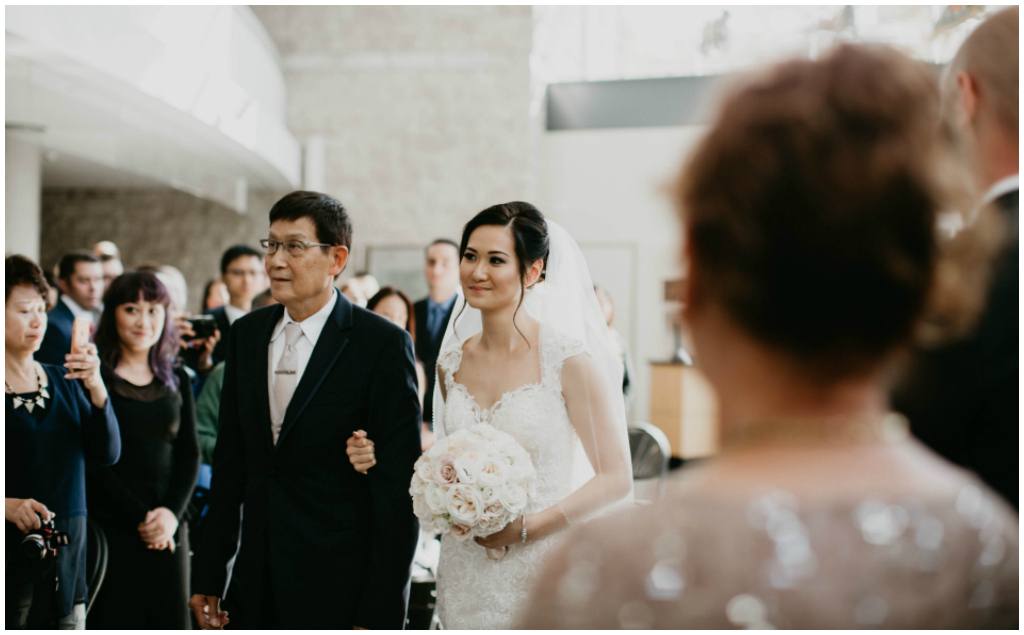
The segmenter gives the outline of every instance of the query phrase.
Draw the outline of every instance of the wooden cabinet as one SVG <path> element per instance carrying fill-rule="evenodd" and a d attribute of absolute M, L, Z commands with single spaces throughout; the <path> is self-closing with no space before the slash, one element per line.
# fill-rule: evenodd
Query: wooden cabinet
<path fill-rule="evenodd" d="M 652 363 L 650 376 L 651 394 L 651 423 L 661 429 L 669 439 L 673 456 L 686 459 L 712 455 L 717 451 L 718 439 L 718 405 L 716 395 L 710 385 L 696 367 L 679 364 Z"/>

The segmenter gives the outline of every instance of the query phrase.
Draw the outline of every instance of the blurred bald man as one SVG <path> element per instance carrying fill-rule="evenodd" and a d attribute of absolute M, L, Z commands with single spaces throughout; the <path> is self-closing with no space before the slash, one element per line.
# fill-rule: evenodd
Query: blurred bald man
<path fill-rule="evenodd" d="M 965 41 L 948 68 L 943 81 L 943 107 L 969 158 L 978 195 L 975 209 L 966 222 L 972 224 L 981 208 L 989 204 L 1005 220 L 1005 241 L 995 265 L 985 309 L 973 335 L 962 341 L 918 356 L 905 387 L 894 396 L 894 406 L 908 415 L 915 435 L 940 454 L 954 462 L 972 470 L 1019 509 L 1019 389 L 1019 250 L 1018 227 L 1019 193 L 1019 9 L 1015 7 L 997 13 L 981 24 Z"/>

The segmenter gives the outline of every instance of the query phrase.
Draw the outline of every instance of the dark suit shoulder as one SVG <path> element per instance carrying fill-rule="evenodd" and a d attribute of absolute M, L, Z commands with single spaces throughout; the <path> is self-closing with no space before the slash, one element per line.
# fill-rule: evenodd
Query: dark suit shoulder
<path fill-rule="evenodd" d="M 58 300 L 54 307 L 47 313 L 49 321 L 59 320 L 60 321 L 73 322 L 74 318 L 74 315 L 69 307 L 62 301 Z"/>

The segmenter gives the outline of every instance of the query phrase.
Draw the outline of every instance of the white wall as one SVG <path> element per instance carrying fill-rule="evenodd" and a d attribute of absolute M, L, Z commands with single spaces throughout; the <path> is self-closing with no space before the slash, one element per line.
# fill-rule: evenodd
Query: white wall
<path fill-rule="evenodd" d="M 704 127 L 668 127 L 547 132 L 542 139 L 537 205 L 542 211 L 568 228 L 587 256 L 596 282 L 609 288 L 615 299 L 618 314 L 615 325 L 630 342 L 637 373 L 631 419 L 646 421 L 649 417 L 649 361 L 667 361 L 672 355 L 672 337 L 664 301 L 664 283 L 680 276 L 679 255 L 682 230 L 666 190 L 680 171 L 685 156 L 703 131 Z M 629 264 L 626 254 L 635 254 L 630 271 L 620 271 Z M 607 259 L 614 259 L 618 266 L 611 266 Z"/>

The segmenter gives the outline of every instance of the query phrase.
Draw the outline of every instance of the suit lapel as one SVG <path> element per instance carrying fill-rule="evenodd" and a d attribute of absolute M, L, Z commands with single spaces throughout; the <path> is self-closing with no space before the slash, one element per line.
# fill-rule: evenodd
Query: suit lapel
<path fill-rule="evenodd" d="M 352 326 L 352 305 L 342 294 L 338 293 L 338 298 L 331 316 L 326 322 L 289 404 L 278 440 L 277 447 L 281 445 L 285 437 L 305 410 L 346 346 L 349 340 L 345 333 Z"/>
<path fill-rule="evenodd" d="M 268 318 L 263 328 L 260 340 L 261 346 L 257 347 L 258 355 L 255 366 L 257 387 L 256 392 L 256 397 L 259 409 L 259 421 L 264 432 L 265 440 L 268 450 L 272 452 L 274 448 L 269 400 L 269 358 L 270 342 L 275 327 L 283 315 L 285 309 L 280 305 L 276 305 L 268 314 Z"/>

